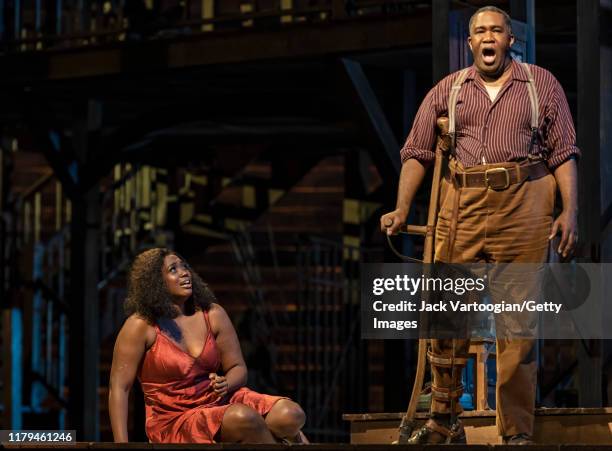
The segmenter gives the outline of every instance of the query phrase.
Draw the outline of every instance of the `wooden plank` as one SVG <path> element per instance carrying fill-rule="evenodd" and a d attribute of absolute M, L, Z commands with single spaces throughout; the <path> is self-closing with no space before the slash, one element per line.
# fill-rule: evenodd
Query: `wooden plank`
<path fill-rule="evenodd" d="M 535 409 L 535 416 L 556 416 L 589 415 L 612 415 L 612 407 L 600 407 L 596 408 L 539 408 Z M 347 421 L 384 421 L 389 420 L 400 419 L 404 416 L 402 412 L 384 412 L 382 413 L 371 413 L 349 414 L 343 414 L 342 418 Z M 465 411 L 461 414 L 461 418 L 470 417 L 495 417 L 495 410 L 474 410 L 472 411 Z M 428 413 L 424 412 L 420 412 L 416 414 L 416 418 L 427 418 Z"/>
<path fill-rule="evenodd" d="M 475 354 L 475 388 L 476 386 L 475 395 L 475 405 L 478 410 L 484 410 L 488 409 L 488 401 L 487 403 L 488 389 L 487 366 L 488 351 L 486 343 L 475 343 L 470 345 L 470 354 Z"/>
<path fill-rule="evenodd" d="M 278 444 L 258 445 L 219 443 L 221 444 L 154 444 L 138 442 L 122 444 L 108 443 L 97 443 L 77 442 L 77 444 L 61 446 L 46 445 L 30 446 L 19 446 L 19 449 L 51 450 L 64 449 L 83 449 L 110 450 L 127 449 L 132 451 L 141 450 L 155 450 L 159 449 L 180 450 L 237 451 L 255 450 L 262 451 L 295 450 L 295 446 Z M 396 445 L 362 445 L 339 443 L 317 443 L 306 446 L 309 451 L 395 451 L 399 449 L 414 451 L 449 451 L 449 445 L 411 445 L 400 447 Z M 534 445 L 527 448 L 534 451 L 557 451 L 568 450 L 564 445 Z M 452 445 L 451 449 L 455 451 L 483 451 L 496 449 L 489 446 L 471 446 Z M 574 451 L 607 451 L 607 447 L 588 445 L 575 445 L 568 448 Z M 17 449 L 18 445 L 6 446 L 6 449 Z M 507 450 L 509 448 L 505 447 L 501 449 Z"/>
<path fill-rule="evenodd" d="M 536 422 L 534 438 L 538 443 L 577 443 L 600 444 L 612 444 L 612 432 L 610 428 L 612 424 L 612 415 L 572 415 L 540 416 L 536 417 Z"/>
<path fill-rule="evenodd" d="M 0 61 L 4 69 L 0 75 L 0 80 L 23 83 L 25 73 L 30 81 L 44 79 L 69 79 L 126 73 L 147 75 L 162 69 L 194 67 L 224 63 L 232 63 L 290 58 L 334 56 L 342 53 L 397 49 L 428 45 L 430 41 L 430 12 L 425 10 L 410 15 L 386 16 L 343 21 L 330 26 L 326 24 L 315 24 L 297 27 L 289 26 L 279 30 L 232 33 L 212 32 L 183 39 L 136 42 L 111 48 L 81 48 L 68 51 L 40 52 L 29 54 L 8 55 L 0 57 Z"/>
<path fill-rule="evenodd" d="M 574 409 L 536 409 L 534 440 L 540 444 L 572 443 L 605 444 L 612 444 L 612 408 L 578 408 Z M 389 443 L 397 438 L 397 430 L 402 413 L 380 413 L 378 414 L 355 414 L 343 415 L 343 419 L 351 421 L 351 443 L 358 444 Z M 464 412 L 461 417 L 466 429 L 468 444 L 497 444 L 501 443 L 495 424 L 495 410 Z M 427 413 L 421 412 L 416 415 L 418 424 L 423 424 L 428 417 Z"/>

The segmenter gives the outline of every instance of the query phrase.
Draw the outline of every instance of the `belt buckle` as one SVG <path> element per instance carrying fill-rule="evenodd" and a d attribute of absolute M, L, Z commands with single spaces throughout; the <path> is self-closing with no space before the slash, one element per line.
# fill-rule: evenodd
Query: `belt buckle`
<path fill-rule="evenodd" d="M 496 190 L 504 190 L 510 186 L 510 175 L 508 169 L 503 167 L 498 168 L 494 168 L 485 170 L 485 183 L 487 187 Z M 501 173 L 501 172 L 505 173 L 505 185 L 501 186 L 493 186 L 489 178 L 489 174 L 496 173 Z"/>

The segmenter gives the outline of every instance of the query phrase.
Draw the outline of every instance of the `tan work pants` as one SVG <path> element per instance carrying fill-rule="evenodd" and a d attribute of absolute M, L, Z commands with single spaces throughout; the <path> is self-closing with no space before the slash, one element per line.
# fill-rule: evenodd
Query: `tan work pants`
<path fill-rule="evenodd" d="M 440 262 L 457 263 L 491 262 L 496 263 L 542 263 L 546 261 L 548 250 L 548 238 L 551 229 L 556 189 L 556 181 L 551 174 L 536 180 L 513 185 L 503 190 L 498 191 L 488 188 L 458 188 L 443 178 L 440 204 L 435 243 L 435 260 Z M 497 376 L 496 399 L 497 425 L 499 434 L 505 436 L 522 433 L 533 434 L 537 368 L 535 358 L 535 340 L 498 338 L 497 343 Z M 448 388 L 451 383 L 451 369 L 433 368 L 433 385 Z M 451 352 L 451 340 L 432 340 L 432 352 L 448 356 Z M 432 403 L 432 413 L 450 413 L 450 402 L 433 398 Z M 480 172 L 492 167 L 513 167 L 511 163 L 472 167 L 464 172 Z M 455 347 L 463 353 L 467 352 L 469 340 L 456 340 Z M 456 413 L 461 412 L 461 407 L 457 401 Z M 497 295 L 491 292 L 493 298 Z"/>

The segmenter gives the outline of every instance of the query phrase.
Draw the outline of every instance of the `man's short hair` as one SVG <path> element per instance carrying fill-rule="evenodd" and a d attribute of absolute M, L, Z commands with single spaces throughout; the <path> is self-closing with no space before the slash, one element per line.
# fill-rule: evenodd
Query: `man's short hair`
<path fill-rule="evenodd" d="M 501 9 L 495 6 L 484 6 L 477 10 L 471 17 L 469 23 L 469 33 L 471 34 L 472 30 L 472 26 L 475 19 L 478 14 L 485 12 L 494 12 L 500 14 L 504 17 L 505 24 L 507 28 L 509 33 L 512 34 L 512 27 L 511 18 L 508 13 Z"/>

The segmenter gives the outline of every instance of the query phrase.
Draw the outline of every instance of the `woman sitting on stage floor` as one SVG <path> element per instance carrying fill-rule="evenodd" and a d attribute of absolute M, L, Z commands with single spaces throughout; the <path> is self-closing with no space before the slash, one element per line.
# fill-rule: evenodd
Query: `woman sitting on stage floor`
<path fill-rule="evenodd" d="M 215 297 L 202 280 L 179 255 L 170 250 L 158 248 L 146 251 L 136 257 L 129 274 L 126 311 L 129 316 L 118 335 L 115 345 L 110 380 L 109 405 L 111 423 L 115 442 L 127 442 L 128 396 L 135 377 L 139 378 L 144 394 L 146 409 L 146 431 L 150 442 L 183 443 L 240 442 L 245 443 L 306 442 L 301 430 L 306 417 L 299 405 L 287 398 L 260 394 L 245 387 L 247 371 L 235 330 L 225 310 L 215 302 Z M 220 367 L 224 375 L 219 375 Z"/>

